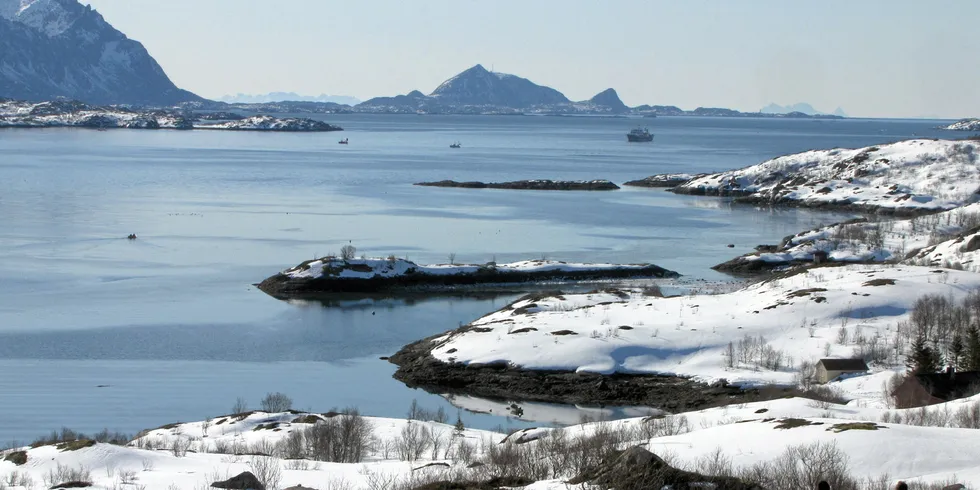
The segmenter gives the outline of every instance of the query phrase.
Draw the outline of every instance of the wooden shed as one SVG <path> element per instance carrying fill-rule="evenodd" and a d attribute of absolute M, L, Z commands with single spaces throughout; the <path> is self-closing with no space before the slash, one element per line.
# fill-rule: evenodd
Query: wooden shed
<path fill-rule="evenodd" d="M 863 359 L 854 358 L 850 359 L 836 358 L 828 358 L 819 360 L 816 366 L 816 381 L 820 383 L 826 383 L 833 380 L 842 375 L 847 374 L 863 373 L 867 372 L 869 368 Z"/>

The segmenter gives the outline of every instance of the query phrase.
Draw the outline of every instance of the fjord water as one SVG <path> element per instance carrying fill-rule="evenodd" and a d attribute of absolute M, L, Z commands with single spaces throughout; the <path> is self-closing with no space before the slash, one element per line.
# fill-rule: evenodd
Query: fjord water
<path fill-rule="evenodd" d="M 750 248 L 847 215 L 793 209 L 767 210 L 733 205 L 723 199 L 672 195 L 661 190 L 625 188 L 614 192 L 539 192 L 412 187 L 413 182 L 444 179 L 497 181 L 532 178 L 629 180 L 666 172 L 700 172 L 742 167 L 782 154 L 817 148 L 866 146 L 915 136 L 940 137 L 935 121 L 694 118 L 629 119 L 569 117 L 340 115 L 322 118 L 347 128 L 344 133 L 298 134 L 65 129 L 0 131 L 0 392 L 0 441 L 28 439 L 62 425 L 87 432 L 107 428 L 133 432 L 175 421 L 195 420 L 228 412 L 236 397 L 245 397 L 254 409 L 265 392 L 281 391 L 293 396 L 296 408 L 325 411 L 333 407 L 358 406 L 366 414 L 402 417 L 414 397 L 424 406 L 453 408 L 440 397 L 409 389 L 390 378 L 395 367 L 380 359 L 408 342 L 458 326 L 505 304 L 515 296 L 348 301 L 331 305 L 286 303 L 267 296 L 250 285 L 305 259 L 333 252 L 350 242 L 367 255 L 395 254 L 423 262 L 446 262 L 449 252 L 465 263 L 544 257 L 575 261 L 652 262 L 697 279 L 725 279 L 708 268 Z M 627 144 L 624 134 L 639 121 L 657 135 L 653 144 Z M 463 413 L 466 424 L 483 427 L 521 423 L 500 416 Z"/>

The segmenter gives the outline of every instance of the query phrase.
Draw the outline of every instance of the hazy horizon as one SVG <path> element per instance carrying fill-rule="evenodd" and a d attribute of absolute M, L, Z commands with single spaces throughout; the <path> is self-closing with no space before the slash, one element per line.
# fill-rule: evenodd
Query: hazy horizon
<path fill-rule="evenodd" d="M 923 117 L 956 118 L 980 115 L 980 94 L 972 87 L 980 77 L 980 65 L 973 61 L 978 43 L 971 34 L 972 21 L 980 11 L 980 3 L 961 1 L 927 5 L 907 0 L 851 3 L 840 0 L 809 4 L 761 0 L 748 3 L 676 3 L 629 0 L 601 6 L 581 0 L 558 3 L 505 0 L 491 3 L 439 0 L 416 4 L 382 0 L 369 4 L 310 0 L 275 2 L 267 0 L 168 0 L 81 0 L 97 9 L 112 25 L 145 45 L 177 85 L 212 100 L 227 95 L 278 92 L 343 95 L 362 99 L 403 94 L 415 89 L 428 93 L 446 79 L 476 64 L 555 88 L 573 100 L 584 100 L 607 88 L 614 87 L 627 105 L 675 105 L 687 110 L 700 106 L 756 111 L 770 103 L 785 105 L 804 102 L 825 113 L 840 108 L 855 117 Z"/>

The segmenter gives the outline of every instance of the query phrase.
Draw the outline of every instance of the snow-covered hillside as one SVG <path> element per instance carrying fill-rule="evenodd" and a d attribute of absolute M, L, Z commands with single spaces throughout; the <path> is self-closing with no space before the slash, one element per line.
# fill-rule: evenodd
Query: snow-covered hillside
<path fill-rule="evenodd" d="M 980 119 L 972 118 L 966 118 L 958 121 L 947 126 L 942 127 L 941 129 L 959 131 L 980 131 Z"/>
<path fill-rule="evenodd" d="M 771 279 L 727 294 L 656 298 L 633 292 L 629 296 L 612 294 L 580 294 L 522 300 L 431 341 L 431 356 L 448 363 L 482 364 L 503 362 L 522 369 L 609 373 L 615 372 L 676 374 L 707 382 L 723 379 L 736 384 L 793 383 L 797 362 L 825 357 L 851 357 L 856 346 L 836 343 L 841 327 L 848 331 L 846 338 L 860 337 L 883 347 L 896 335 L 896 323 L 906 318 L 916 299 L 928 292 L 958 298 L 980 285 L 980 274 L 909 266 L 849 266 L 811 269 L 788 277 Z"/>
<path fill-rule="evenodd" d="M 739 473 L 760 462 L 777 460 L 791 447 L 818 442 L 842 452 L 845 474 L 857 479 L 955 481 L 971 488 L 980 483 L 975 457 L 980 450 L 976 429 L 915 426 L 879 422 L 880 410 L 794 398 L 746 404 L 675 415 L 578 424 L 563 428 L 522 429 L 510 435 L 425 421 L 294 412 L 251 412 L 186 423 L 173 424 L 147 431 L 124 446 L 88 442 L 40 443 L 33 447 L 13 448 L 0 455 L 0 483 L 17 490 L 53 486 L 71 480 L 91 482 L 93 489 L 143 488 L 149 490 L 204 488 L 249 470 L 273 489 L 293 486 L 337 490 L 411 488 L 435 481 L 481 481 L 500 476 L 530 476 L 531 489 L 569 488 L 564 482 L 598 461 L 605 452 L 640 445 L 663 457 L 673 466 L 703 473 Z M 930 407 L 928 411 L 957 410 L 967 403 Z"/>
<path fill-rule="evenodd" d="M 980 142 L 919 139 L 857 149 L 816 150 L 776 158 L 746 168 L 701 176 L 674 188 L 674 192 L 685 194 L 735 195 L 751 202 L 796 205 L 812 207 L 845 206 L 854 209 L 903 213 L 944 210 L 976 201 L 980 171 L 977 159 Z"/>
<path fill-rule="evenodd" d="M 870 221 L 865 219 L 836 224 L 802 232 L 786 238 L 781 244 L 739 257 L 715 267 L 721 271 L 742 272 L 763 271 L 800 263 L 812 263 L 816 253 L 826 254 L 826 260 L 841 262 L 866 262 L 905 261 L 910 264 L 955 268 L 980 271 L 980 267 L 972 269 L 973 257 L 969 256 L 980 244 L 960 235 L 980 226 L 980 203 L 974 203 L 947 211 L 908 219 L 879 219 Z M 933 251 L 937 252 L 926 258 Z"/>

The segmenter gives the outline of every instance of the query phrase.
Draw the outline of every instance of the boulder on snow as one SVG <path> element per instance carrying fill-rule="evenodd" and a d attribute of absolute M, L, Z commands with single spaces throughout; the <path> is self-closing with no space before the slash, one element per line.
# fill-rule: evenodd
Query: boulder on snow
<path fill-rule="evenodd" d="M 257 479 L 253 473 L 246 471 L 224 481 L 215 482 L 211 484 L 211 487 L 218 488 L 238 490 L 265 490 L 264 485 Z"/>
<path fill-rule="evenodd" d="M 638 446 L 612 455 L 595 469 L 587 471 L 567 482 L 572 485 L 588 483 L 603 488 L 614 488 L 618 490 L 640 490 L 670 488 L 674 490 L 690 490 L 706 488 L 716 488 L 730 490 L 762 490 L 757 486 L 745 483 L 735 478 L 707 476 L 674 468 L 670 466 L 659 457 L 642 447 Z"/>

